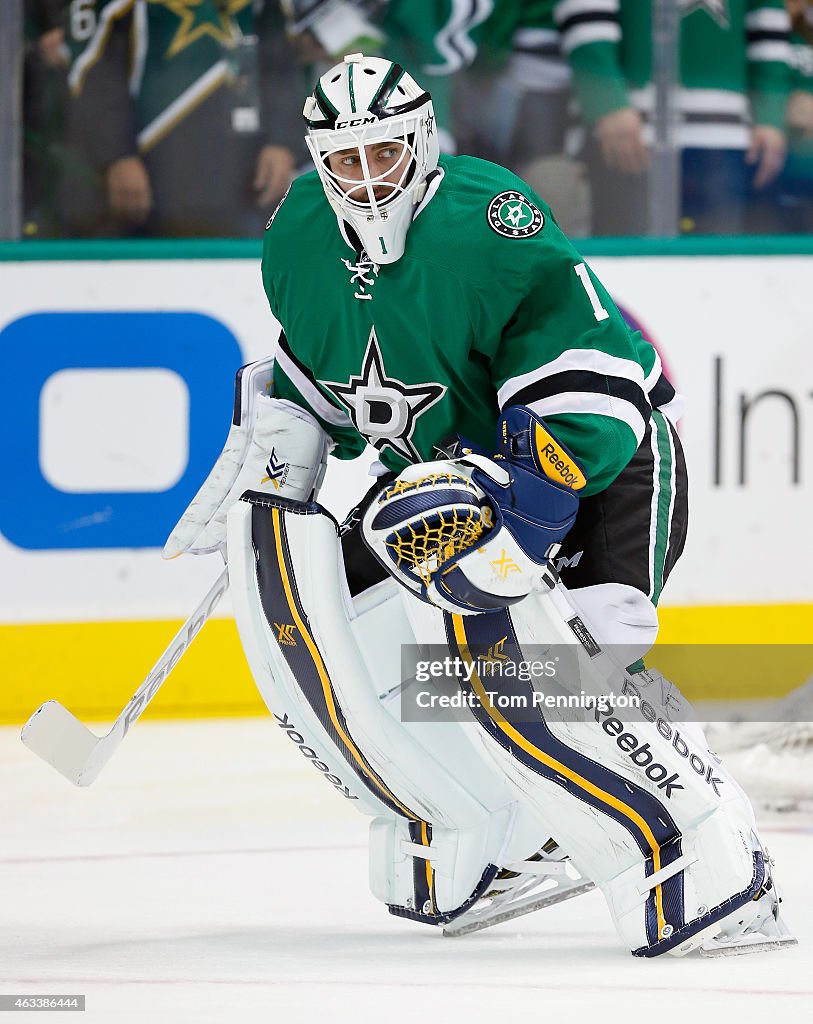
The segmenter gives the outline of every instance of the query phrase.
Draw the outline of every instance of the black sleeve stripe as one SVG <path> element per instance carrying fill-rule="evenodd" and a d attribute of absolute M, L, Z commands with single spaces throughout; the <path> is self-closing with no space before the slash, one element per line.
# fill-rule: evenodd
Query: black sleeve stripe
<path fill-rule="evenodd" d="M 618 12 L 596 11 L 590 11 L 572 15 L 561 22 L 558 27 L 561 33 L 564 34 L 581 24 L 595 23 L 599 22 L 606 23 L 608 22 L 620 25 L 620 20 Z"/>
<path fill-rule="evenodd" d="M 509 404 L 529 405 L 533 402 L 567 392 L 582 392 L 593 393 L 603 397 L 607 396 L 628 402 L 636 408 L 645 423 L 649 420 L 651 409 L 645 393 L 639 384 L 627 378 L 608 376 L 591 371 L 568 370 L 544 378 L 531 384 L 512 395 Z"/>
<path fill-rule="evenodd" d="M 790 33 L 786 30 L 755 29 L 747 32 L 747 41 L 749 45 L 761 42 L 771 41 L 782 42 L 788 42 L 790 38 Z"/>
<path fill-rule="evenodd" d="M 299 371 L 315 385 L 318 383 L 313 373 L 300 361 L 292 350 L 284 332 L 281 330 L 279 335 L 278 344 L 280 348 L 296 366 Z"/>
<path fill-rule="evenodd" d="M 674 388 L 664 374 L 661 375 L 649 391 L 648 396 L 650 402 L 653 408 L 659 408 L 666 405 L 674 399 L 676 393 Z"/>

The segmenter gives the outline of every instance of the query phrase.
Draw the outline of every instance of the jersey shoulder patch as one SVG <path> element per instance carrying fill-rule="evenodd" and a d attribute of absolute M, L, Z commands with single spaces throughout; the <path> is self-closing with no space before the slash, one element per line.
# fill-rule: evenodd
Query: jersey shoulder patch
<path fill-rule="evenodd" d="M 544 213 L 526 196 L 520 191 L 511 189 L 500 192 L 492 198 L 487 208 L 487 218 L 489 226 L 498 234 L 513 239 L 530 237 L 537 234 L 543 228 L 545 221 Z"/>

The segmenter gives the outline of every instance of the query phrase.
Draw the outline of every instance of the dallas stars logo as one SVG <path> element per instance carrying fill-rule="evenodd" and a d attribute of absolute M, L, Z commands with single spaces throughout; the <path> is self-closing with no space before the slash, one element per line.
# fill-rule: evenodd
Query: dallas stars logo
<path fill-rule="evenodd" d="M 495 232 L 510 238 L 529 237 L 539 232 L 544 224 L 544 216 L 538 208 L 519 192 L 513 191 L 505 191 L 492 198 L 487 211 L 488 223 Z"/>
<path fill-rule="evenodd" d="M 723 28 L 728 28 L 730 23 L 728 4 L 728 0 L 681 0 L 682 11 L 681 15 L 685 17 L 698 9 L 703 10 Z"/>
<path fill-rule="evenodd" d="M 150 0 L 154 3 L 162 3 L 172 11 L 180 20 L 180 24 L 169 46 L 166 56 L 173 57 L 204 35 L 208 35 L 226 47 L 233 46 L 240 35 L 233 16 L 250 4 L 252 0 L 190 0 Z"/>
<path fill-rule="evenodd" d="M 410 462 L 419 462 L 423 459 L 411 440 L 418 417 L 439 401 L 448 389 L 434 382 L 412 386 L 387 375 L 374 326 L 370 333 L 359 376 L 352 376 L 348 384 L 325 382 L 349 411 L 354 426 L 378 451 L 387 447 Z"/>

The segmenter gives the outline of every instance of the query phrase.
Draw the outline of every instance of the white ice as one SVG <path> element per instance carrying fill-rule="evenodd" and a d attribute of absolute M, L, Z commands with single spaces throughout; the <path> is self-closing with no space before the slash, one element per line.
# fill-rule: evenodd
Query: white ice
<path fill-rule="evenodd" d="M 97 782 L 87 790 L 75 789 L 21 745 L 17 728 L 0 728 L 0 994 L 86 994 L 88 1011 L 79 1019 L 96 1022 L 300 1022 L 497 1022 L 632 1021 L 726 1021 L 767 1023 L 813 1019 L 813 888 L 806 873 L 813 860 L 813 822 L 797 816 L 764 821 L 764 833 L 785 893 L 786 920 L 801 943 L 789 950 L 720 959 L 633 959 L 617 940 L 601 896 L 595 893 L 478 934 L 456 939 L 444 938 L 439 930 L 394 918 L 368 893 L 365 819 L 351 808 L 267 719 L 175 723 L 139 722 Z M 28 1019 L 14 1011 L 1 1021 Z"/>

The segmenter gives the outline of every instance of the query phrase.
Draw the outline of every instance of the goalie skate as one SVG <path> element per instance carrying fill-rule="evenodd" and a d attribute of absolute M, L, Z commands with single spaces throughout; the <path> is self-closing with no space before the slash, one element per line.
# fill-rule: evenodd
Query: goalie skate
<path fill-rule="evenodd" d="M 780 916 L 781 895 L 772 876 L 773 862 L 765 849 L 765 880 L 762 888 L 755 899 L 741 909 L 739 913 L 721 922 L 722 926 L 716 934 L 707 936 L 700 947 L 701 955 L 711 957 L 732 956 L 784 948 L 798 944 L 797 940 L 790 932 Z M 682 947 L 676 952 L 680 955 Z"/>
<path fill-rule="evenodd" d="M 466 912 L 444 927 L 443 934 L 449 937 L 459 937 L 514 919 L 572 898 L 595 888 L 594 883 L 582 878 L 554 841 L 550 840 L 540 851 L 524 861 L 509 865 L 498 872 L 489 890 Z"/>

